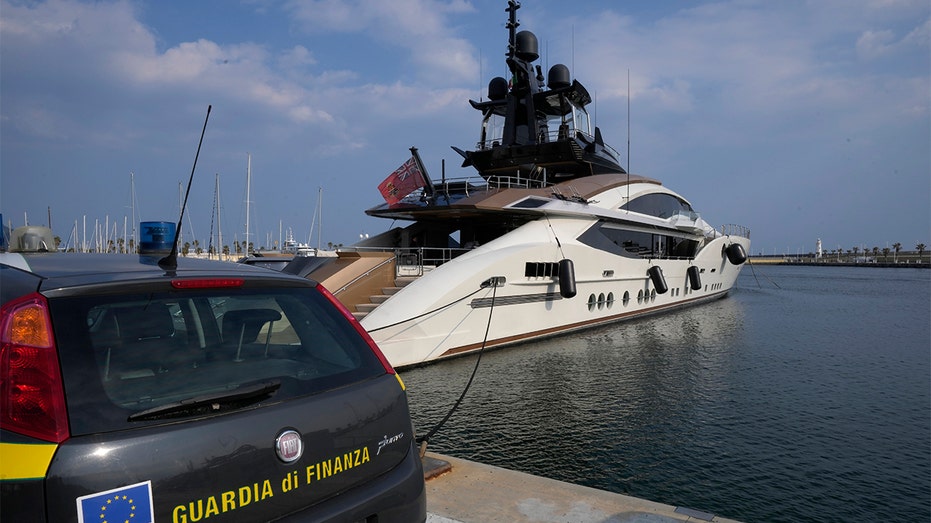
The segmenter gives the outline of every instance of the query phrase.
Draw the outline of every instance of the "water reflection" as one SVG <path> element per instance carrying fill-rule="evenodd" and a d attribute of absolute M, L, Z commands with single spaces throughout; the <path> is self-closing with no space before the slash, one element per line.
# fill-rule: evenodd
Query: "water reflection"
<path fill-rule="evenodd" d="M 486 354 L 470 392 L 456 414 L 431 441 L 431 449 L 502 466 L 534 472 L 578 483 L 616 487 L 650 476 L 652 470 L 670 457 L 666 453 L 651 451 L 674 446 L 697 426 L 695 410 L 716 402 L 730 389 L 728 379 L 734 368 L 731 358 L 742 337 L 743 311 L 741 302 L 725 299 L 701 307 L 590 330 Z M 415 424 L 423 434 L 439 420 L 461 391 L 475 362 L 474 356 L 405 372 Z"/>

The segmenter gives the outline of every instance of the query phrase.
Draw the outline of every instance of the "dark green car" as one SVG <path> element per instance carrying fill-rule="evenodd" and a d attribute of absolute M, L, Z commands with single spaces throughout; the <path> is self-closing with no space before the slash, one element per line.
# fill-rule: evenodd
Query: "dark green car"
<path fill-rule="evenodd" d="M 0 521 L 98 522 L 347 521 L 408 522 L 425 521 L 425 489 L 403 382 L 351 314 L 323 287 L 306 279 L 232 263 L 180 259 L 175 270 L 160 269 L 156 258 L 136 255 L 36 254 L 0 253 Z"/>

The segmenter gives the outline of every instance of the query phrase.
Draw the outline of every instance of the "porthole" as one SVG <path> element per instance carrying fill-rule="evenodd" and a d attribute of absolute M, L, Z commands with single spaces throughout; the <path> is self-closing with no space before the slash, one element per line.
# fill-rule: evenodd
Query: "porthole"
<path fill-rule="evenodd" d="M 614 292 L 610 292 L 607 296 L 606 301 L 607 306 L 609 309 L 612 308 L 613 304 L 615 300 L 613 293 Z"/>
<path fill-rule="evenodd" d="M 630 296 L 628 291 L 625 291 L 623 297 L 622 302 L 625 307 L 627 306 L 630 300 Z"/>
<path fill-rule="evenodd" d="M 603 309 L 606 301 L 604 293 L 600 293 L 598 297 L 598 301 L 597 305 L 599 310 Z"/>
<path fill-rule="evenodd" d="M 650 296 L 650 300 L 653 301 L 655 301 L 656 297 L 656 291 L 654 288 L 651 292 Z"/>
<path fill-rule="evenodd" d="M 589 298 L 587 303 L 589 311 L 593 311 L 597 303 L 597 300 L 594 294 L 591 294 Z"/>
<path fill-rule="evenodd" d="M 644 298 L 644 292 L 642 289 L 638 291 L 638 296 L 637 301 L 638 299 L 638 304 L 642 303 Z"/>

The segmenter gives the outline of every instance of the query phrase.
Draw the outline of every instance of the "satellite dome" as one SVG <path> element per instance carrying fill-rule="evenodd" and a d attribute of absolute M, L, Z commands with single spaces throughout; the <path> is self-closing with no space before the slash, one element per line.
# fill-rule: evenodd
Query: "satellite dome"
<path fill-rule="evenodd" d="M 501 100 L 506 97 L 508 90 L 508 83 L 506 79 L 502 77 L 495 77 L 489 82 L 488 89 L 488 96 L 490 100 Z"/>
<path fill-rule="evenodd" d="M 516 34 L 516 54 L 517 58 L 530 62 L 535 60 L 539 57 L 538 50 L 538 41 L 536 36 L 530 31 L 521 31 Z"/>
<path fill-rule="evenodd" d="M 570 74 L 568 67 L 563 64 L 557 64 L 552 66 L 548 72 L 547 84 L 550 89 L 554 89 L 564 87 L 571 85 Z"/>

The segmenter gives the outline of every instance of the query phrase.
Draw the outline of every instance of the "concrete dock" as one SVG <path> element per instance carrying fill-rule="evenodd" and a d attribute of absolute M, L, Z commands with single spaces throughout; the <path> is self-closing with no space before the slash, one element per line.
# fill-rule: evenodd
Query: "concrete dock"
<path fill-rule="evenodd" d="M 569 523 L 656 523 L 697 522 L 738 523 L 703 511 L 668 505 L 559 481 L 428 452 L 423 459 L 426 479 L 428 523 L 483 523 L 500 522 L 517 523 L 524 522 Z"/>

